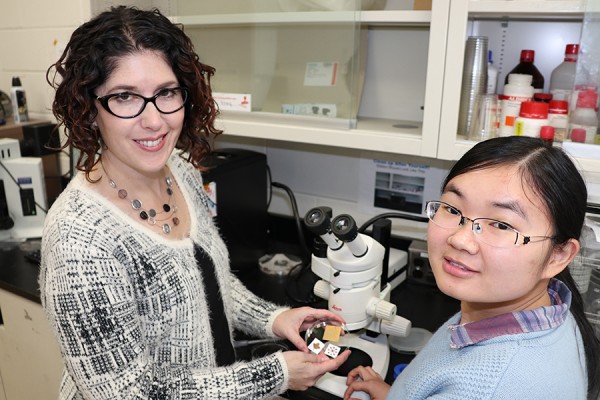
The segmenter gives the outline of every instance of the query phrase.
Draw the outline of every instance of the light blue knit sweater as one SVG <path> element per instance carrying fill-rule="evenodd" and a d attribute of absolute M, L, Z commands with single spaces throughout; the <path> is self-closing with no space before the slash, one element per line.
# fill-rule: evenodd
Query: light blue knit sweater
<path fill-rule="evenodd" d="M 392 386 L 387 399 L 419 400 L 420 399 L 493 400 L 511 399 L 543 400 L 554 399 L 569 400 L 586 399 L 587 376 L 584 350 L 582 340 L 575 320 L 569 311 L 565 322 L 557 328 L 538 332 L 501 336 L 459 349 L 450 348 L 450 330 L 447 325 L 459 323 L 460 313 L 454 316 L 435 333 L 427 345 L 399 376 Z"/>

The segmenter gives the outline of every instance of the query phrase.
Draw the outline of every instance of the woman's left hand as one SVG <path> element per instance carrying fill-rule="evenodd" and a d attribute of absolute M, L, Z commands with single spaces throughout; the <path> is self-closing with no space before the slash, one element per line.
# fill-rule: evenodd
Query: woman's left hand
<path fill-rule="evenodd" d="M 320 320 L 329 320 L 336 321 L 342 324 L 346 322 L 340 316 L 327 310 L 308 307 L 302 307 L 291 309 L 283 312 L 277 316 L 273 323 L 273 332 L 276 336 L 287 339 L 296 346 L 298 350 L 305 352 L 309 351 L 307 346 L 304 340 L 299 333 L 306 330 L 316 322 Z"/>

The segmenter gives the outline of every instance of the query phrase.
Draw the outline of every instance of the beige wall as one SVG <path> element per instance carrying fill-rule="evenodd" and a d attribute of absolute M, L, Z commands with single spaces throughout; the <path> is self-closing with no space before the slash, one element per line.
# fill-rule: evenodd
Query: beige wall
<path fill-rule="evenodd" d="M 49 110 L 53 95 L 53 91 L 46 82 L 45 75 L 46 70 L 51 63 L 57 59 L 64 45 L 75 28 L 90 17 L 90 0 L 55 0 L 51 1 L 43 0 L 1 0 L 0 13 L 0 70 L 0 90 L 8 93 L 10 89 L 12 76 L 19 76 L 27 95 L 30 117 L 37 119 L 51 119 L 52 115 Z"/>

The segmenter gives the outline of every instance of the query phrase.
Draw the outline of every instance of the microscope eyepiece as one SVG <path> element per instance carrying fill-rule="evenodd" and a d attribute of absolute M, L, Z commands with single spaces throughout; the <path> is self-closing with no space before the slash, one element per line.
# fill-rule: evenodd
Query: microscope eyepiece
<path fill-rule="evenodd" d="M 325 243 L 333 250 L 338 250 L 343 246 L 343 242 L 339 241 L 331 232 L 331 226 L 332 208 L 324 206 L 322 207 L 316 207 L 309 210 L 305 216 L 304 223 L 308 230 L 322 238 Z"/>
<path fill-rule="evenodd" d="M 347 214 L 341 214 L 333 219 L 331 223 L 331 231 L 335 237 L 337 237 L 340 241 L 345 242 L 352 253 L 355 257 L 362 257 L 368 252 L 368 248 L 364 240 L 358 235 L 358 228 L 353 217 Z"/>
<path fill-rule="evenodd" d="M 339 239 L 345 242 L 349 242 L 353 240 L 357 237 L 358 233 L 358 228 L 355 221 L 353 217 L 347 214 L 341 214 L 333 219 L 331 223 L 331 229 L 334 235 Z"/>
<path fill-rule="evenodd" d="M 305 216 L 304 222 L 307 228 L 313 233 L 317 235 L 322 235 L 330 232 L 330 224 L 332 213 L 332 209 L 329 207 L 316 207 L 309 210 Z"/>

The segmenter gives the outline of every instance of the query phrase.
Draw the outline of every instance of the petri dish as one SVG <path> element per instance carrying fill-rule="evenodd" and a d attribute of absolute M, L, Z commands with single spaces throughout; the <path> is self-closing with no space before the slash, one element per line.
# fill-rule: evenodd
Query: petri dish
<path fill-rule="evenodd" d="M 341 340 L 344 335 L 348 333 L 347 326 L 336 321 L 320 320 L 307 329 L 305 333 L 305 340 L 309 350 L 315 354 L 324 354 L 331 358 L 334 358 L 349 347 L 341 343 Z"/>

